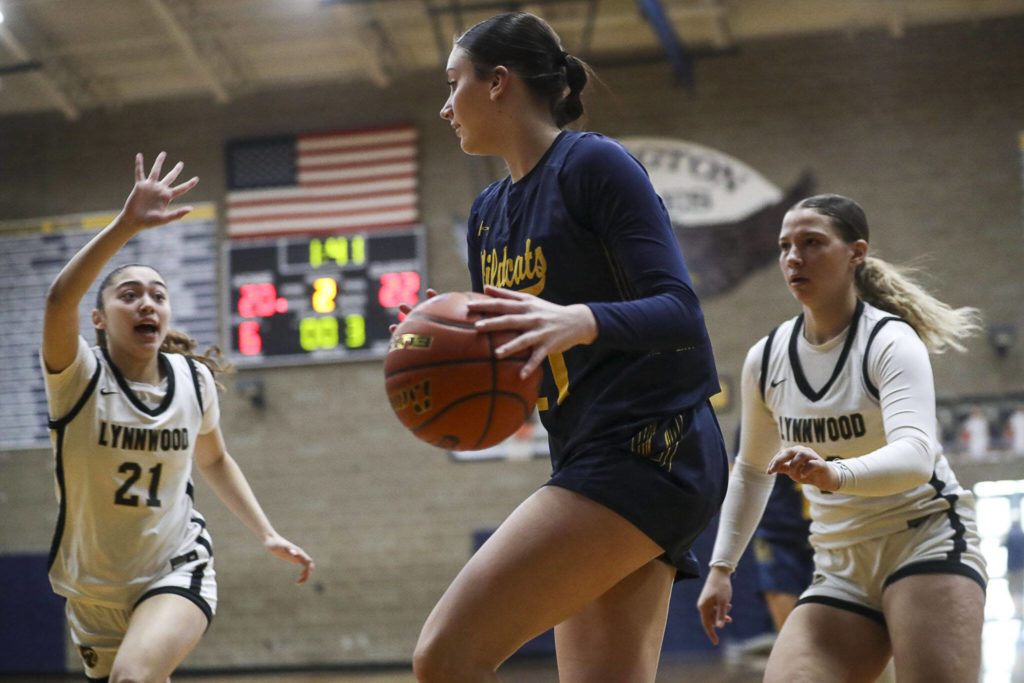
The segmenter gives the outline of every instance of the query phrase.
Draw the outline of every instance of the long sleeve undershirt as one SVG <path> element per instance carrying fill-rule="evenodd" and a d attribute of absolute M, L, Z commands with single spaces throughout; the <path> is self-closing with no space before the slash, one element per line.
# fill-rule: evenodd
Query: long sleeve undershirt
<path fill-rule="evenodd" d="M 926 347 L 907 325 L 894 323 L 884 327 L 873 343 L 869 358 L 869 371 L 878 391 L 887 444 L 864 455 L 828 463 L 839 475 L 842 482 L 836 492 L 864 496 L 885 496 L 908 490 L 930 480 L 937 452 L 934 387 L 930 362 Z M 774 482 L 773 476 L 766 473 L 767 464 L 779 450 L 781 443 L 774 417 L 760 397 L 759 380 L 764 343 L 764 339 L 749 350 L 744 364 L 741 383 L 741 423 L 740 450 L 731 474 L 711 563 L 734 567 L 753 534 L 763 512 Z M 807 376 L 821 375 L 834 362 L 829 354 L 803 353 L 799 357 Z"/>

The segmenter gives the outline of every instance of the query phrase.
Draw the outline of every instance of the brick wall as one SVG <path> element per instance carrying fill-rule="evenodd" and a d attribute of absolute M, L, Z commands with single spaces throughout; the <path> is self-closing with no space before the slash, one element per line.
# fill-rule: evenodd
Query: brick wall
<path fill-rule="evenodd" d="M 616 136 L 649 135 L 687 139 L 742 159 L 782 188 L 791 185 L 805 168 L 814 171 L 820 189 L 848 194 L 863 202 L 873 227 L 872 247 L 897 263 L 923 257 L 934 293 L 956 305 L 979 305 L 990 322 L 1011 322 L 1024 332 L 1019 132 L 1024 130 L 1024 20 L 910 29 L 901 39 L 874 32 L 758 42 L 730 54 L 698 61 L 694 92 L 673 87 L 667 65 L 605 67 L 599 73 L 605 85 L 590 98 L 588 127 Z M 319 566 L 310 586 L 294 588 L 295 571 L 270 557 L 201 483 L 197 497 L 214 534 L 221 598 L 218 619 L 188 662 L 194 667 L 407 661 L 425 615 L 469 554 L 471 530 L 495 525 L 546 477 L 544 462 L 455 464 L 402 431 L 388 410 L 379 362 L 353 364 L 246 371 L 266 384 L 267 406 L 260 411 L 230 389 L 222 398 L 224 429 L 229 446 L 280 531 L 312 552 Z M 469 281 L 455 249 L 452 220 L 464 218 L 474 194 L 501 170 L 500 162 L 463 156 L 447 126 L 436 117 L 446 94 L 440 72 L 409 76 L 382 92 L 370 86 L 251 95 L 220 107 L 204 101 L 139 106 L 87 114 L 77 123 L 46 114 L 0 119 L 0 216 L 6 219 L 114 208 L 130 188 L 132 153 L 165 150 L 202 178 L 194 200 L 223 200 L 223 141 L 243 136 L 414 121 L 421 132 L 421 214 L 428 231 L 429 284 L 439 290 L 466 289 Z M 798 311 L 771 263 L 729 295 L 705 303 L 721 374 L 735 384 L 746 348 L 780 321 Z M 45 552 L 55 516 L 49 452 L 0 452 L 0 550 Z M 1021 344 L 1002 360 L 979 338 L 966 356 L 942 356 L 934 363 L 939 394 L 993 393 L 1024 388 Z M 728 436 L 736 426 L 738 395 L 720 417 Z"/>

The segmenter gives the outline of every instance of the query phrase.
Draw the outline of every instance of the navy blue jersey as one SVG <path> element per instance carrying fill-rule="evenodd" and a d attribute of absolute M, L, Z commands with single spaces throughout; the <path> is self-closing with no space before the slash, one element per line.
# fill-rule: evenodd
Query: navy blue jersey
<path fill-rule="evenodd" d="M 640 163 L 618 142 L 597 134 L 563 131 L 531 172 L 515 183 L 508 177 L 491 185 L 475 200 L 469 220 L 468 251 L 473 290 L 482 291 L 485 284 L 526 292 L 561 305 L 588 303 L 597 320 L 598 334 L 593 344 L 580 345 L 549 357 L 545 364 L 539 406 L 542 421 L 548 432 L 552 458 L 557 463 L 597 444 L 626 444 L 639 429 L 658 417 L 677 414 L 703 402 L 720 389 L 704 319 L 667 213 Z"/>
<path fill-rule="evenodd" d="M 801 485 L 785 475 L 777 474 L 775 478 L 775 483 L 754 536 L 773 543 L 785 543 L 797 546 L 805 545 L 809 547 L 809 534 L 810 520 L 808 503 L 801 489 Z"/>

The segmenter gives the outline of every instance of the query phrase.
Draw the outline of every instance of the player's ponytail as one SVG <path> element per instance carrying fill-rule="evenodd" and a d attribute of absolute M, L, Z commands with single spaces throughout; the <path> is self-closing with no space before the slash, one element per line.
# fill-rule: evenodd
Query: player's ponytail
<path fill-rule="evenodd" d="M 965 351 L 962 341 L 980 331 L 980 313 L 977 308 L 968 307 L 954 308 L 930 295 L 913 277 L 914 269 L 889 263 L 877 257 L 868 257 L 856 269 L 854 281 L 858 297 L 875 307 L 903 318 L 913 327 L 932 353 L 941 353 L 949 349 Z M 810 197 L 797 203 L 793 208 L 808 208 L 828 217 L 842 240 L 848 244 L 860 240 L 869 241 L 869 230 L 865 213 L 858 203 L 844 196 L 833 194 L 823 194 Z"/>
<path fill-rule="evenodd" d="M 548 106 L 555 124 L 560 128 L 580 118 L 584 112 L 580 95 L 587 82 L 591 70 L 583 61 L 562 50 L 560 38 L 544 20 L 532 14 L 523 12 L 509 12 L 491 17 L 473 26 L 455 40 L 455 44 L 467 51 L 478 78 L 488 78 L 495 67 L 504 66 L 520 77 L 533 95 Z"/>
<path fill-rule="evenodd" d="M 196 340 L 181 330 L 169 329 L 160 348 L 163 353 L 176 353 L 184 355 L 207 366 L 216 379 L 217 374 L 226 374 L 234 371 L 234 366 L 223 354 L 220 348 L 215 345 L 208 347 L 202 354 L 196 351 L 198 346 Z M 217 387 L 225 389 L 218 381 Z"/>
<path fill-rule="evenodd" d="M 583 113 L 583 105 L 581 99 L 581 93 L 588 80 L 588 69 L 587 65 L 575 57 L 563 52 L 565 76 L 568 92 L 555 106 L 553 112 L 556 125 L 561 128 L 581 117 Z"/>
<path fill-rule="evenodd" d="M 981 318 L 979 309 L 968 307 L 955 308 L 935 298 L 919 285 L 912 276 L 914 269 L 889 263 L 877 257 L 867 257 L 864 263 L 859 266 L 855 274 L 855 284 L 858 297 L 875 307 L 903 318 L 915 329 L 930 351 L 938 354 L 950 349 L 963 352 L 965 348 L 961 341 L 981 331 Z"/>

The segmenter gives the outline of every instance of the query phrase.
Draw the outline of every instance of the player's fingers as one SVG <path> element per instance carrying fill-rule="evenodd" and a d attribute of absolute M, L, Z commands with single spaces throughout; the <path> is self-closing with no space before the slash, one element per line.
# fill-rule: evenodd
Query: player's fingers
<path fill-rule="evenodd" d="M 156 181 L 159 179 L 163 163 L 166 157 L 166 152 L 162 151 L 157 155 L 149 175 L 149 179 Z"/>
<path fill-rule="evenodd" d="M 501 288 L 490 285 L 485 285 L 484 290 L 484 294 L 493 297 L 501 299 L 506 299 L 523 300 L 531 296 L 530 295 L 513 290 Z"/>
<path fill-rule="evenodd" d="M 778 454 L 772 458 L 766 470 L 767 474 L 773 474 L 784 470 L 788 465 L 790 455 L 784 452 Z"/>
<path fill-rule="evenodd" d="M 519 375 L 520 379 L 526 379 L 537 370 L 542 362 L 546 359 L 547 355 L 540 346 L 535 347 L 530 357 L 520 370 Z"/>
<path fill-rule="evenodd" d="M 177 178 L 180 174 L 184 166 L 183 162 L 179 160 L 164 177 L 161 182 L 165 185 L 170 186 Z"/>
<path fill-rule="evenodd" d="M 192 206 L 177 207 L 176 209 L 164 212 L 162 219 L 162 223 L 172 222 L 181 218 L 194 210 Z"/>
<path fill-rule="evenodd" d="M 198 176 L 195 176 L 187 181 L 171 188 L 172 199 L 180 196 L 187 192 L 197 185 L 199 181 Z"/>
<path fill-rule="evenodd" d="M 715 607 L 712 606 L 710 609 L 701 610 L 701 620 L 703 628 L 710 641 L 715 645 L 718 645 L 718 638 L 715 629 L 715 619 L 714 615 Z"/>
<path fill-rule="evenodd" d="M 144 167 L 143 155 L 141 153 L 137 153 L 135 157 L 135 183 L 141 182 L 145 178 Z"/>

